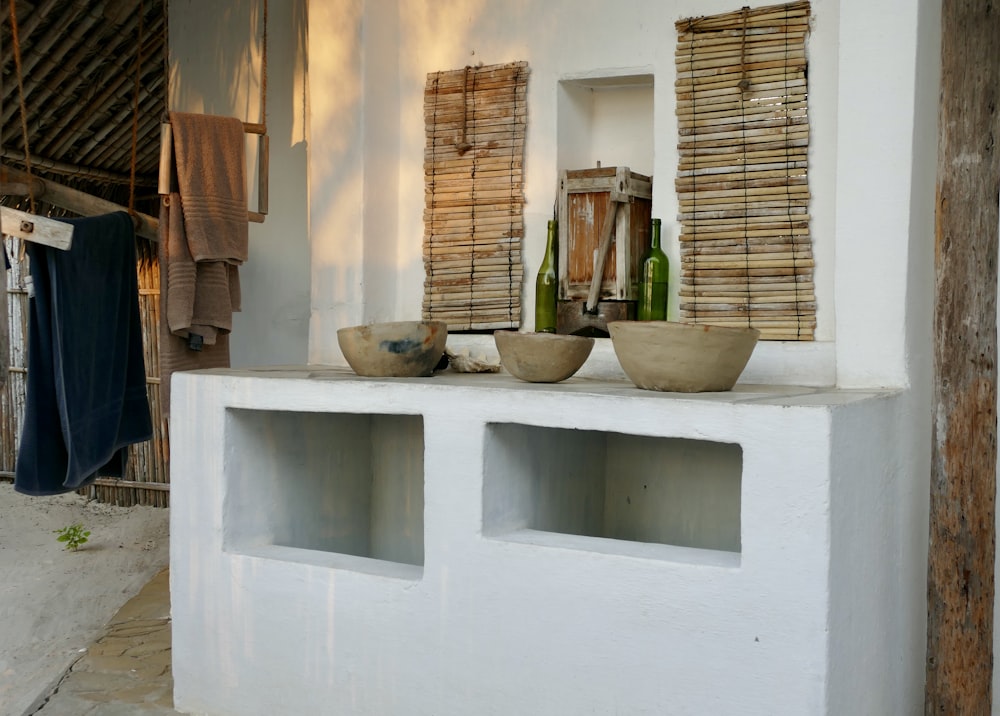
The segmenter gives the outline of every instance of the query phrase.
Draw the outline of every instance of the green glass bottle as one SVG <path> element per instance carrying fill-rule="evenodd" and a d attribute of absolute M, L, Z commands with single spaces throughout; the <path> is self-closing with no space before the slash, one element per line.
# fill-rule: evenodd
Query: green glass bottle
<path fill-rule="evenodd" d="M 535 332 L 556 333 L 557 296 L 558 281 L 557 274 L 557 257 L 556 252 L 557 238 L 557 220 L 548 220 L 546 251 L 536 278 L 535 311 Z"/>
<path fill-rule="evenodd" d="M 661 235 L 661 219 L 653 218 L 651 230 L 651 247 L 642 259 L 637 311 L 637 320 L 667 320 L 667 306 L 669 271 L 669 259 L 660 247 Z"/>

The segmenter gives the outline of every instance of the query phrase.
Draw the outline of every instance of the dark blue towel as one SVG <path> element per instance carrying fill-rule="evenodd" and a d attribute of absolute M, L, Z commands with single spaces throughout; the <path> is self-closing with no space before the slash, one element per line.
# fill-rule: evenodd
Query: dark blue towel
<path fill-rule="evenodd" d="M 128 444 L 149 440 L 152 434 L 142 346 L 133 222 L 124 211 L 96 217 L 64 220 L 74 226 L 72 248 L 67 252 L 27 242 L 34 296 L 30 303 L 26 411 L 15 471 L 15 490 L 32 495 L 49 495 L 72 491 L 93 481 L 99 475 L 123 477 Z"/>

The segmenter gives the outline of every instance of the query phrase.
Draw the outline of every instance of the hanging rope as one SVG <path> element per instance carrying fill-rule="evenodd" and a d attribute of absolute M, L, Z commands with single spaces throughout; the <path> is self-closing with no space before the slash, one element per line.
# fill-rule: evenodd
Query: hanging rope
<path fill-rule="evenodd" d="M 128 212 L 134 219 L 136 217 L 135 200 L 137 161 L 138 128 L 139 112 L 139 101 L 142 66 L 142 49 L 144 37 L 144 12 L 143 3 L 139 2 L 139 9 L 138 34 L 137 45 L 132 124 L 130 173 Z"/>
<path fill-rule="evenodd" d="M 163 114 L 161 118 L 161 122 L 169 122 L 169 98 L 170 76 L 169 47 L 169 11 L 168 0 L 162 0 L 162 25 L 163 29 L 162 38 L 163 70 L 163 75 L 166 87 Z"/>
<path fill-rule="evenodd" d="M 18 87 L 21 125 L 24 149 L 24 158 L 28 182 L 28 191 L 30 212 L 34 214 L 36 210 L 33 188 L 31 160 L 27 122 L 27 111 L 23 81 L 23 71 L 16 13 L 15 0 L 9 0 L 9 8 L 11 24 L 12 43 Z"/>
<path fill-rule="evenodd" d="M 268 16 L 268 0 L 263 0 L 263 17 L 262 40 L 262 59 L 261 82 L 261 120 L 264 127 L 264 132 L 266 135 L 267 117 L 266 107 L 267 89 L 267 38 Z"/>

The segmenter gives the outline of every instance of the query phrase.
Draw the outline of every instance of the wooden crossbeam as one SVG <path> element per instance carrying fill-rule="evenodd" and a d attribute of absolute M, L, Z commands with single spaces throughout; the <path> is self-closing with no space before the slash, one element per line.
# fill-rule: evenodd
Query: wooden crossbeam
<path fill-rule="evenodd" d="M 115 203 L 57 183 L 48 179 L 43 180 L 32 175 L 31 180 L 35 197 L 44 201 L 82 216 L 92 216 L 119 211 L 126 211 L 126 208 Z M 136 234 L 154 241 L 158 240 L 158 219 L 141 213 L 136 212 L 131 215 L 136 225 Z M 26 187 L 29 181 L 28 173 L 6 165 L 0 165 L 0 180 L 8 186 L 21 184 Z"/>

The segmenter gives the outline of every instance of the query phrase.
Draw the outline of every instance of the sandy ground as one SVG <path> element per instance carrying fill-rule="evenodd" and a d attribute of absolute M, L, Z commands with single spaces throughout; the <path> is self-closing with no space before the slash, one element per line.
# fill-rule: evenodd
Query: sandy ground
<path fill-rule="evenodd" d="M 141 507 L 122 508 L 91 502 L 76 494 L 47 497 L 29 497 L 15 492 L 11 484 L 0 481 L 0 716 L 20 716 L 31 711 L 38 698 L 47 693 L 74 661 L 80 657 L 122 605 L 168 564 L 168 509 Z M 91 532 L 88 542 L 75 552 L 66 550 L 53 531 L 78 522 Z"/>

